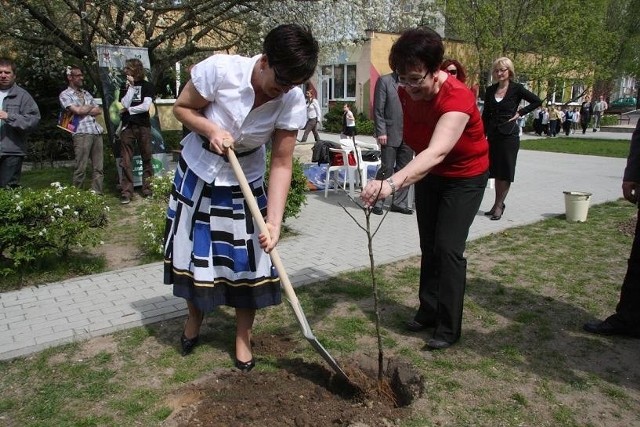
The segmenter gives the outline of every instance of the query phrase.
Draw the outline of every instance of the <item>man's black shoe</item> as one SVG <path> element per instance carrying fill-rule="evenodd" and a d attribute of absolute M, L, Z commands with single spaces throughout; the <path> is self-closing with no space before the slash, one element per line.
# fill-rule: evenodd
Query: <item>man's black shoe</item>
<path fill-rule="evenodd" d="M 426 349 L 429 350 L 442 350 L 447 348 L 454 344 L 443 340 L 434 339 L 430 339 L 427 343 L 426 345 Z"/>
<path fill-rule="evenodd" d="M 381 207 L 375 206 L 374 206 L 371 211 L 373 214 L 378 215 L 382 215 L 383 213 L 383 209 Z"/>
<path fill-rule="evenodd" d="M 408 215 L 410 215 L 414 212 L 410 209 L 408 208 L 398 207 L 400 206 L 391 205 L 390 209 L 392 213 L 393 212 L 396 212 Z"/>
<path fill-rule="evenodd" d="M 407 321 L 405 325 L 406 329 L 412 332 L 419 332 L 426 329 L 435 327 L 435 322 L 430 322 L 422 323 L 415 320 L 409 320 L 411 321 Z"/>
<path fill-rule="evenodd" d="M 596 321 L 585 323 L 582 328 L 587 332 L 600 335 L 611 336 L 615 335 L 624 336 L 633 336 L 630 330 L 626 327 L 622 325 L 614 323 L 608 319 L 603 321 Z"/>

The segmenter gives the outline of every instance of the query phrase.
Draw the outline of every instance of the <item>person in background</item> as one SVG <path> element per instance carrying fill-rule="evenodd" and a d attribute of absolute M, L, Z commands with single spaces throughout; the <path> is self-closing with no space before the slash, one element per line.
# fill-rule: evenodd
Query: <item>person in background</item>
<path fill-rule="evenodd" d="M 565 133 L 566 136 L 569 136 L 573 125 L 573 111 L 569 108 L 563 107 L 564 118 L 563 125 L 563 129 Z"/>
<path fill-rule="evenodd" d="M 281 300 L 280 282 L 268 254 L 276 245 L 279 239 L 286 200 L 291 181 L 293 157 L 297 133 L 307 120 L 304 95 L 298 86 L 305 83 L 313 74 L 317 65 L 319 46 L 309 29 L 296 24 L 277 26 L 267 34 L 263 43 L 263 53 L 250 57 L 236 55 L 216 54 L 195 65 L 189 81 L 174 105 L 174 115 L 192 131 L 183 141 L 167 213 L 167 225 L 165 231 L 165 284 L 173 284 L 173 295 L 187 300 L 188 316 L 180 340 L 183 356 L 190 354 L 199 342 L 199 332 L 205 314 L 222 305 L 234 307 L 236 316 L 235 367 L 242 371 L 250 371 L 255 365 L 251 347 L 251 331 L 257 309 L 279 304 Z M 227 144 L 231 143 L 266 221 L 269 235 L 260 233 L 245 202 L 237 179 L 226 157 Z M 266 144 L 272 140 L 268 190 L 263 186 L 266 171 Z"/>
<path fill-rule="evenodd" d="M 551 137 L 556 137 L 560 128 L 559 124 L 560 122 L 560 114 L 555 105 L 552 103 L 548 110 L 549 112 L 549 132 Z"/>
<path fill-rule="evenodd" d="M 20 182 L 23 160 L 27 153 L 27 135 L 37 127 L 41 118 L 38 106 L 29 93 L 15 83 L 17 66 L 14 61 L 8 58 L 0 58 L 0 188 L 15 188 L 20 186 Z"/>
<path fill-rule="evenodd" d="M 515 166 L 520 144 L 518 120 L 541 105 L 540 98 L 528 90 L 521 84 L 514 81 L 515 75 L 513 63 L 509 58 L 502 57 L 495 60 L 493 64 L 493 77 L 497 82 L 487 88 L 482 116 L 489 143 L 490 171 L 490 177 L 495 179 L 495 200 L 491 209 L 485 213 L 492 220 L 500 220 L 506 207 L 505 200 L 515 176 Z M 529 102 L 527 106 L 521 108 L 520 105 L 523 100 Z"/>
<path fill-rule="evenodd" d="M 345 103 L 343 107 L 343 131 L 342 133 L 346 136 L 351 137 L 355 137 L 356 129 L 355 118 L 353 113 L 350 109 L 349 103 Z"/>
<path fill-rule="evenodd" d="M 585 134 L 591 118 L 593 112 L 589 97 L 585 96 L 580 109 L 580 121 L 582 129 L 582 133 Z"/>
<path fill-rule="evenodd" d="M 306 94 L 307 110 L 307 119 L 303 136 L 300 142 L 306 142 L 308 136 L 310 132 L 313 132 L 315 142 L 320 141 L 320 138 L 317 127 L 318 127 L 318 123 L 321 119 L 321 109 L 319 103 L 311 91 L 312 90 L 307 90 Z"/>
<path fill-rule="evenodd" d="M 381 165 L 377 173 L 376 179 L 383 179 L 392 175 L 396 171 L 406 166 L 413 157 L 413 150 L 403 141 L 403 120 L 402 107 L 398 95 L 397 73 L 391 73 L 380 77 L 376 83 L 374 93 L 373 115 L 377 140 L 381 150 Z M 396 192 L 390 207 L 390 211 L 405 214 L 413 214 L 412 210 L 408 206 L 408 187 Z M 372 210 L 373 214 L 382 215 L 384 200 L 380 199 Z"/>
<path fill-rule="evenodd" d="M 583 327 L 585 331 L 595 334 L 604 335 L 614 335 L 632 337 L 640 337 L 640 219 L 640 215 L 636 215 L 636 224 L 635 233 L 624 279 L 615 313 L 611 315 L 604 320 L 585 323 Z M 625 199 L 634 204 L 638 205 L 640 201 L 640 121 L 639 121 L 632 136 L 627 162 L 623 177 L 622 192 Z"/>
<path fill-rule="evenodd" d="M 601 119 L 605 112 L 608 108 L 608 103 L 604 100 L 604 96 L 600 95 L 598 100 L 593 107 L 593 115 L 594 119 L 593 126 L 593 132 L 597 132 L 600 128 Z"/>
<path fill-rule="evenodd" d="M 466 83 L 466 72 L 464 68 L 461 63 L 454 59 L 446 59 L 441 66 L 441 70 L 442 70 L 453 76 L 459 80 L 463 83 Z"/>
<path fill-rule="evenodd" d="M 103 129 L 94 118 L 102 114 L 102 109 L 96 102 L 90 93 L 83 88 L 83 71 L 77 66 L 68 66 L 65 72 L 68 87 L 59 94 L 59 101 L 62 108 L 69 111 L 80 118 L 76 130 L 72 133 L 75 161 L 75 168 L 72 181 L 74 186 L 81 188 L 84 182 L 88 162 L 91 161 L 92 171 L 91 189 L 98 194 L 103 194 L 103 182 L 104 178 L 103 165 Z"/>
<path fill-rule="evenodd" d="M 533 123 L 534 133 L 539 136 L 543 135 L 542 134 L 542 118 L 544 114 L 542 107 L 543 106 L 538 106 L 533 112 L 533 118 L 534 116 Z"/>
<path fill-rule="evenodd" d="M 142 160 L 143 169 L 142 174 L 143 183 L 142 188 L 142 197 L 148 197 L 152 194 L 151 183 L 153 176 L 152 158 L 153 154 L 150 114 L 149 112 L 155 96 L 155 87 L 149 82 L 145 80 L 145 72 L 142 62 L 137 58 L 125 60 L 126 91 L 120 102 L 124 108 L 120 111 L 122 126 L 120 137 L 120 146 L 122 175 L 120 180 L 121 204 L 129 204 L 134 194 L 133 173 L 133 164 L 134 144 L 137 142 Z"/>
<path fill-rule="evenodd" d="M 547 136 L 545 137 L 550 137 L 549 122 L 549 114 L 547 106 L 542 108 L 541 117 L 541 126 L 543 133 Z"/>
<path fill-rule="evenodd" d="M 580 110 L 578 107 L 575 107 L 573 111 L 572 132 L 572 134 L 575 134 L 577 130 L 579 130 L 580 125 L 581 121 Z"/>
<path fill-rule="evenodd" d="M 389 62 L 391 69 L 398 75 L 399 95 L 403 110 L 404 140 L 417 154 L 406 166 L 384 180 L 371 180 L 360 194 L 365 207 L 373 207 L 379 199 L 387 197 L 415 183 L 416 212 L 422 258 L 419 283 L 419 308 L 413 319 L 406 324 L 407 330 L 416 331 L 433 328 L 433 334 L 426 344 L 426 350 L 436 350 L 448 348 L 460 339 L 466 278 L 466 261 L 464 254 L 469 229 L 476 215 L 483 197 L 488 178 L 488 146 L 475 96 L 465 84 L 440 69 L 444 51 L 442 39 L 434 30 L 424 27 L 403 32 L 391 48 Z"/>

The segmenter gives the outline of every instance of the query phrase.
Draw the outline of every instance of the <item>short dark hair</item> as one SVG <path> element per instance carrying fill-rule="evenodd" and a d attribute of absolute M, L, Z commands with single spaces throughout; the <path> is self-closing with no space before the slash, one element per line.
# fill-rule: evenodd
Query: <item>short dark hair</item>
<path fill-rule="evenodd" d="M 265 38 L 263 44 L 263 52 L 267 57 L 270 67 L 277 67 L 278 72 L 285 78 L 291 81 L 306 81 L 312 76 L 316 69 L 318 60 L 319 46 L 308 27 L 297 24 L 284 24 L 276 27 L 269 32 Z"/>
<path fill-rule="evenodd" d="M 428 27 L 421 27 L 403 32 L 393 45 L 389 55 L 389 64 L 392 70 L 400 74 L 404 74 L 409 69 L 414 68 L 425 67 L 429 73 L 433 73 L 438 70 L 443 59 L 444 53 L 444 47 L 441 36 L 435 31 Z"/>
<path fill-rule="evenodd" d="M 143 80 L 145 76 L 145 70 L 143 65 L 140 59 L 134 58 L 130 58 L 125 61 L 125 67 L 130 67 L 133 72 L 132 75 L 135 81 Z"/>
<path fill-rule="evenodd" d="M 0 66 L 7 67 L 11 67 L 12 70 L 15 75 L 16 72 L 16 64 L 12 59 L 5 57 L 0 57 Z"/>

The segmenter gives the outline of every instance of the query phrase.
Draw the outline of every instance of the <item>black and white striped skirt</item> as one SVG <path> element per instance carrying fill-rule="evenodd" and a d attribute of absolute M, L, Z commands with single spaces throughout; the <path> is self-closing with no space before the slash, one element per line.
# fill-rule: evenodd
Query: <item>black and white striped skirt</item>
<path fill-rule="evenodd" d="M 268 255 L 261 248 L 258 240 L 259 230 L 255 227 L 252 216 L 243 196 L 239 185 L 227 186 L 216 186 L 215 181 L 209 185 L 192 172 L 181 157 L 175 177 L 168 208 L 165 232 L 164 267 L 164 284 L 173 284 L 173 295 L 189 300 L 204 312 L 210 312 L 218 305 L 225 305 L 237 308 L 261 308 L 281 303 L 280 281 Z M 262 179 L 249 183 L 261 211 L 265 215 L 267 202 Z"/>

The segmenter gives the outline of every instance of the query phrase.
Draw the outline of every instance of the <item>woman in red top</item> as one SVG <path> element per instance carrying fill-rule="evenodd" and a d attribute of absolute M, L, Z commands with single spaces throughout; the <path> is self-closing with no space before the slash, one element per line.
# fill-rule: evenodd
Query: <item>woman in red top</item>
<path fill-rule="evenodd" d="M 420 306 L 413 320 L 407 323 L 407 329 L 414 331 L 435 327 L 432 337 L 425 347 L 430 350 L 447 348 L 460 338 L 466 275 L 466 260 L 463 256 L 469 229 L 479 209 L 488 177 L 488 146 L 481 118 L 473 93 L 461 82 L 440 69 L 444 51 L 441 37 L 429 28 L 407 30 L 393 45 L 389 58 L 390 67 L 399 77 L 399 95 L 403 108 L 404 140 L 417 154 L 410 163 L 387 179 L 370 181 L 360 195 L 366 207 L 373 207 L 376 201 L 393 195 L 398 189 L 415 184 L 416 209 L 422 256 L 419 294 Z"/>

